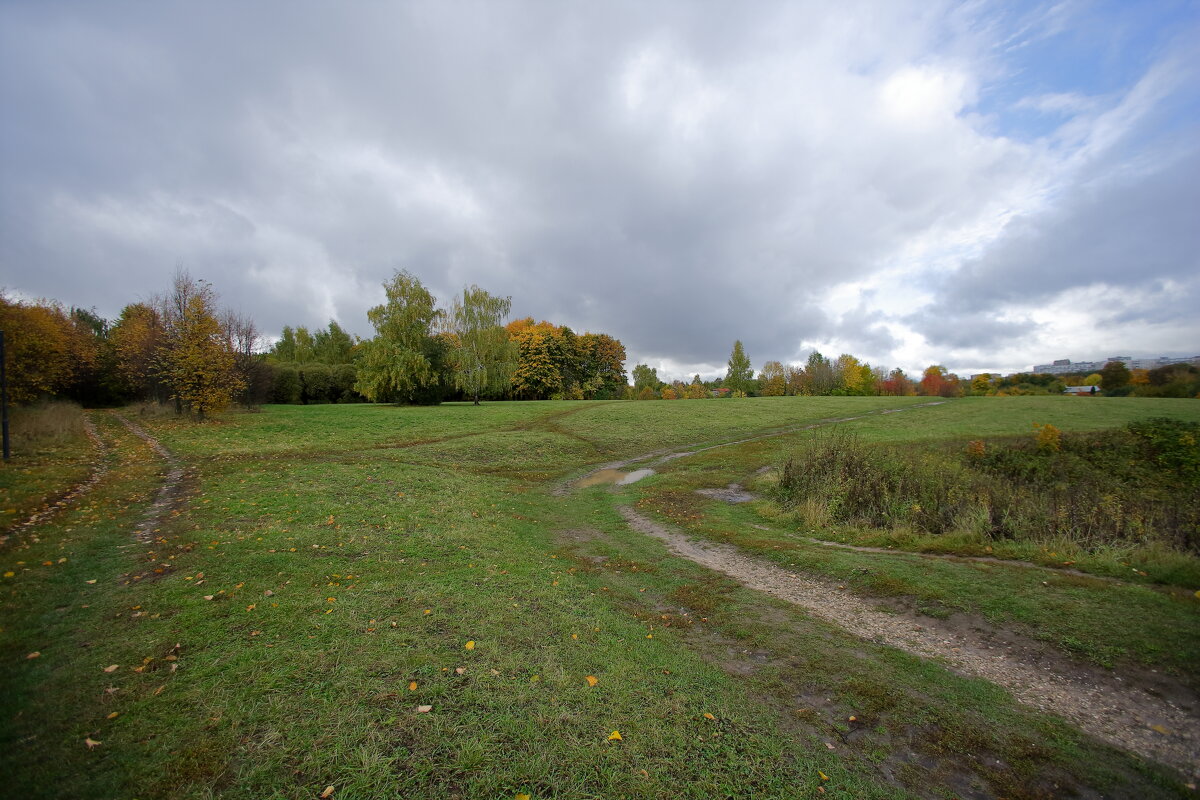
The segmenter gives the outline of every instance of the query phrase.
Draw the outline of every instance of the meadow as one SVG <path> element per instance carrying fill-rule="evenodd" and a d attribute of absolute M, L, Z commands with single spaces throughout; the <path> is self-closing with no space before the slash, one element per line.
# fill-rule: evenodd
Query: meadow
<path fill-rule="evenodd" d="M 1026 637 L 1081 668 L 1158 674 L 1194 691 L 1200 634 L 1196 557 L 1154 541 L 1099 547 L 809 523 L 771 498 L 781 467 L 809 438 L 835 425 L 878 447 L 957 447 L 975 439 L 1029 438 L 1036 422 L 1070 433 L 1111 430 L 1155 416 L 1200 422 L 1200 403 L 1170 399 L 1022 397 L 965 399 L 792 397 L 670 402 L 510 402 L 416 408 L 377 405 L 273 406 L 204 423 L 124 412 L 187 467 L 179 498 L 156 514 L 152 507 L 165 462 L 113 412 L 87 412 L 106 448 L 98 451 L 79 433 L 17 458 L 0 473 L 6 528 L 69 487 L 100 458 L 107 471 L 92 490 L 43 523 L 14 532 L 0 549 L 0 648 L 5 716 L 0 735 L 8 793 L 32 797 L 308 798 L 923 797 L 1192 796 L 1188 775 L 1105 744 L 1059 717 L 1017 702 L 1001 687 L 849 632 L 675 555 L 626 524 L 618 509 L 630 505 L 689 534 L 824 579 L 869 602 L 938 620 L 971 619 Z M 617 461 L 658 471 L 630 486 L 573 488 L 571 481 Z M 733 505 L 695 493 L 734 482 L 751 490 L 757 499 Z M 996 558 L 988 562 L 936 558 L 944 553 Z M 820 543 L 889 548 L 878 554 Z"/>

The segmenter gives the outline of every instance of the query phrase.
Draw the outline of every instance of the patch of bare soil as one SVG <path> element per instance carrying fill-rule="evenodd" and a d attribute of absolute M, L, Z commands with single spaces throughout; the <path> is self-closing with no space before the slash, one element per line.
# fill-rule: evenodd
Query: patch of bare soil
<path fill-rule="evenodd" d="M 166 515 L 180 501 L 185 470 L 181 462 L 153 436 L 121 415 L 114 413 L 115 417 L 128 429 L 146 443 L 165 463 L 167 470 L 156 496 L 134 533 L 135 538 L 140 542 L 147 543 L 152 542 Z"/>
<path fill-rule="evenodd" d="M 91 444 L 94 454 L 91 472 L 84 480 L 76 484 L 24 520 L 12 526 L 0 539 L 0 544 L 7 542 L 10 537 L 45 522 L 91 491 L 103 478 L 108 470 L 106 458 L 109 448 L 99 435 L 92 421 L 84 415 L 83 424 L 84 430 Z"/>
<path fill-rule="evenodd" d="M 624 506 L 618 509 L 632 529 L 663 541 L 671 552 L 726 575 L 745 586 L 793 603 L 816 617 L 866 639 L 896 647 L 919 656 L 939 660 L 960 673 L 988 680 L 1006 688 L 1021 703 L 1065 717 L 1084 731 L 1108 743 L 1175 768 L 1190 776 L 1200 776 L 1200 703 L 1193 692 L 1161 675 L 1159 685 L 1145 686 L 1132 675 L 1122 675 L 1078 663 L 1035 642 L 994 629 L 989 631 L 961 618 L 941 621 L 902 612 L 887 612 L 829 582 L 789 571 L 738 551 L 735 547 L 695 541 Z"/>

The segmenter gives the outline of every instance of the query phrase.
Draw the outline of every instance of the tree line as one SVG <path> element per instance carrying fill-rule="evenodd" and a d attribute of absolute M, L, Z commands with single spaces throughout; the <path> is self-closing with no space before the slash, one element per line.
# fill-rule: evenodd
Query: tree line
<path fill-rule="evenodd" d="M 117 405 L 138 400 L 175 404 L 176 410 L 202 419 L 233 404 L 363 402 L 431 404 L 453 399 L 603 399 L 619 397 L 626 385 L 622 342 L 604 333 L 576 334 L 568 327 L 529 318 L 508 321 L 512 298 L 495 296 L 476 286 L 469 286 L 444 309 L 415 276 L 400 270 L 384 286 L 386 302 L 367 311 L 376 335 L 365 340 L 348 333 L 335 321 L 311 332 L 305 327 L 285 327 L 279 340 L 269 346 L 250 318 L 221 307 L 213 286 L 179 271 L 168 292 L 124 307 L 115 321 L 104 320 L 92 310 L 68 308 L 52 300 L 26 302 L 0 294 L 0 330 L 6 331 L 10 400 L 19 405 L 57 396 L 89 406 Z"/>

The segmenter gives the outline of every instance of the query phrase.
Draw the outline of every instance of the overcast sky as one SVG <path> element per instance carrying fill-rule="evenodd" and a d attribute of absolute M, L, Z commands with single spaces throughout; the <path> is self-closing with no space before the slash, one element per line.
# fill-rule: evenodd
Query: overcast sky
<path fill-rule="evenodd" d="M 1051 2 L 899 0 L 871 2 L 346 2 L 7 2 L 0 9 L 0 287 L 19 297 L 49 297 L 115 317 L 124 305 L 166 289 L 177 265 L 213 283 L 223 299 L 275 336 L 284 324 L 322 326 L 331 318 L 364 337 L 372 333 L 365 311 L 382 300 L 381 283 L 399 268 L 411 270 L 444 302 L 470 282 L 513 299 L 513 313 L 617 336 L 631 359 L 657 366 L 661 377 L 724 374 L 733 339 L 741 339 L 757 370 L 765 360 L 803 361 L 812 348 L 915 371 L 936 362 L 962 373 L 1017 371 L 1054 358 L 1200 354 L 1200 1 Z"/>

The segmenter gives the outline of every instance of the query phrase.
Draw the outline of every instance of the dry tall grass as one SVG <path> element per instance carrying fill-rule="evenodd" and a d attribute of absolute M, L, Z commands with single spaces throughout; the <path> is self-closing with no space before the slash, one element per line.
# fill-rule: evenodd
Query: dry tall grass
<path fill-rule="evenodd" d="M 10 437 L 13 450 L 26 450 L 54 445 L 84 434 L 84 418 L 82 409 L 78 404 L 60 401 L 52 401 L 29 406 L 10 409 Z"/>

